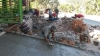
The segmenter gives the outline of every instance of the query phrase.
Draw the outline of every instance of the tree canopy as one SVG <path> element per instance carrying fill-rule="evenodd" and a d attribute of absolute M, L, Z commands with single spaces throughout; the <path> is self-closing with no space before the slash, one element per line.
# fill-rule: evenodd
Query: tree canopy
<path fill-rule="evenodd" d="M 94 15 L 100 15 L 100 0 L 66 0 L 66 3 L 64 4 L 60 4 L 60 2 L 57 2 L 60 0 L 31 0 L 31 7 L 35 8 L 33 7 L 38 8 L 46 8 L 50 7 L 51 8 L 58 7 L 59 9 L 60 10 L 66 12 L 73 12 L 82 13 Z M 64 0 L 62 0 L 62 1 L 63 1 Z"/>

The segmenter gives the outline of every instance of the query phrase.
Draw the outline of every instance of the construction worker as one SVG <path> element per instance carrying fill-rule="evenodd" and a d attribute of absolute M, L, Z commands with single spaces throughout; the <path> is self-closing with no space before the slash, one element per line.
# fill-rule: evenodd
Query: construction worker
<path fill-rule="evenodd" d="M 59 19 L 58 17 L 57 19 L 57 15 L 56 12 L 53 12 L 51 16 L 53 17 L 49 18 L 49 22 L 50 20 L 51 22 Z"/>
<path fill-rule="evenodd" d="M 36 18 L 37 22 L 38 22 L 39 14 L 39 10 L 34 8 L 32 9 L 30 9 L 30 11 L 33 15 L 34 16 L 35 14 Z"/>
<path fill-rule="evenodd" d="M 55 10 L 56 15 L 57 13 L 56 18 L 58 18 L 58 15 L 59 11 L 57 7 L 56 6 Z"/>
<path fill-rule="evenodd" d="M 34 9 L 31 9 L 28 11 L 34 15 L 35 15 L 35 9 L 33 8 Z"/>
<path fill-rule="evenodd" d="M 39 16 L 39 10 L 37 9 L 35 9 L 35 14 L 38 18 Z"/>
<path fill-rule="evenodd" d="M 75 19 L 78 18 L 84 19 L 84 15 L 80 14 L 75 14 Z"/>
<path fill-rule="evenodd" d="M 25 34 L 33 35 L 32 34 L 32 32 L 28 26 L 25 21 L 19 24 L 14 24 L 9 28 L 5 31 L 8 32 L 10 32 L 16 30 L 14 31 L 20 32 L 20 31 L 24 33 Z"/>
<path fill-rule="evenodd" d="M 49 9 L 47 9 L 46 8 L 45 13 L 47 13 Z"/>
<path fill-rule="evenodd" d="M 37 22 L 38 22 L 39 16 L 39 10 L 37 9 L 35 9 L 35 13 Z"/>
<path fill-rule="evenodd" d="M 56 31 L 56 27 L 54 26 L 46 26 L 42 29 L 41 34 L 41 36 L 44 37 L 44 38 L 49 45 L 53 45 L 54 44 L 50 43 L 48 39 L 52 38 L 55 42 L 55 38 L 54 33 Z M 50 37 L 51 36 L 53 37 Z"/>
<path fill-rule="evenodd" d="M 56 15 L 57 17 L 57 13 L 55 12 L 53 12 L 52 15 L 53 18 L 57 18 Z"/>
<path fill-rule="evenodd" d="M 49 18 L 52 18 L 52 10 L 50 9 L 48 10 Z"/>

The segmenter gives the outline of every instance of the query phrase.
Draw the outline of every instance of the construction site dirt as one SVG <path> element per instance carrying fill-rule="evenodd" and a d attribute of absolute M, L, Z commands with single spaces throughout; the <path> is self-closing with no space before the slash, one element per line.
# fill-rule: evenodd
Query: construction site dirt
<path fill-rule="evenodd" d="M 72 23 L 73 23 L 73 20 L 69 18 L 66 19 L 66 18 L 65 19 L 63 18 L 53 22 L 50 22 L 48 20 L 44 20 L 44 18 L 39 18 L 38 22 L 35 20 L 35 17 L 32 17 L 30 15 L 24 15 L 30 19 L 26 20 L 27 21 L 27 23 L 29 26 L 33 30 L 33 35 L 31 36 L 30 37 L 32 37 L 32 38 L 29 38 L 29 36 L 27 36 L 25 35 L 25 36 L 21 36 L 22 34 L 16 35 L 16 34 L 12 34 L 10 33 L 10 34 L 5 34 L 5 35 L 1 36 L 0 40 L 2 41 L 0 42 L 1 48 L 0 49 L 2 50 L 5 49 L 4 51 L 0 51 L 0 56 L 3 56 L 2 53 L 4 53 L 4 51 L 9 51 L 9 52 L 6 53 L 6 54 L 4 54 L 4 56 L 7 56 L 8 53 L 8 56 L 21 56 L 22 55 L 23 56 L 24 55 L 24 56 L 28 56 L 29 55 L 29 56 L 32 55 L 32 56 L 40 56 L 42 54 L 43 56 L 66 56 L 67 54 L 68 56 L 99 56 L 100 54 L 99 53 L 100 53 L 99 46 L 96 46 L 93 44 L 93 38 L 91 36 L 89 37 L 91 40 L 90 42 L 87 42 L 84 40 L 84 42 L 80 42 L 80 33 L 78 34 L 75 33 L 74 30 L 72 29 Z M 59 43 L 61 42 L 63 44 L 69 45 L 69 46 L 64 46 L 64 45 L 57 44 L 56 42 L 53 48 L 52 48 L 54 50 L 46 51 L 49 50 L 50 48 L 47 47 L 47 45 L 45 45 L 45 42 L 43 40 L 35 39 L 35 38 L 41 38 L 40 33 L 41 30 L 44 26 L 48 26 L 48 25 L 55 25 L 57 27 L 57 32 L 55 32 L 55 37 L 57 42 L 59 42 Z M 88 24 L 85 25 L 89 28 L 87 29 L 89 31 L 89 33 L 93 32 L 94 29 L 96 29 L 96 30 L 100 30 L 100 26 L 92 26 L 92 25 L 88 25 Z M 9 50 L 11 49 L 7 50 L 5 48 L 12 47 L 13 49 L 11 50 L 11 52 Z M 23 51 L 23 54 L 20 54 L 21 50 Z M 11 45 L 15 45 L 15 46 L 18 45 L 18 47 L 15 47 Z M 45 50 L 43 53 L 40 53 L 41 51 Z M 78 49 L 74 48 L 74 47 L 78 47 Z M 14 51 L 15 54 L 12 54 L 13 52 Z M 7 43 L 10 44 L 10 45 L 7 45 Z M 27 52 L 27 55 L 24 55 Z M 74 54 L 71 54 L 72 51 Z M 17 51 L 14 50 L 18 49 Z M 36 52 L 34 51 L 35 48 Z M 87 34 L 87 31 L 86 31 L 86 34 Z M 4 39 L 4 40 L 1 40 L 1 39 Z M 72 46 L 72 47 L 69 47 L 69 46 Z M 20 51 L 19 51 L 19 48 L 20 48 Z M 66 51 L 68 49 L 69 51 Z M 44 53 L 46 52 L 47 54 Z M 69 52 L 70 54 L 67 53 Z M 33 36 L 35 36 L 35 38 Z M 16 38 L 15 40 L 14 38 Z M 50 40 L 51 42 L 52 40 Z M 20 44 L 21 46 L 19 46 Z M 23 49 L 22 47 L 24 47 Z M 59 51 L 57 51 L 59 49 Z M 39 55 L 38 53 L 40 53 Z M 13 36 L 13 37 L 10 37 Z M 8 41 L 8 42 L 5 42 Z M 37 42 L 37 45 L 36 42 Z M 42 42 L 42 43 L 39 43 Z M 57 49 L 57 50 L 54 49 Z M 79 50 L 82 49 L 82 50 Z M 51 54 L 51 55 L 48 55 Z M 10 38 L 12 38 L 10 39 Z M 7 40 L 7 39 L 9 39 Z M 20 41 L 22 41 L 20 42 Z M 28 42 L 28 41 L 30 41 Z M 26 47 L 28 47 L 26 48 Z M 41 48 L 41 47 L 43 47 Z M 14 48 L 16 48 L 14 49 Z M 34 48 L 32 49 L 32 48 Z M 39 51 L 39 50 L 41 50 Z M 49 52 L 51 52 L 49 53 Z M 81 53 L 81 52 L 83 52 Z M 8 37 L 7 36 L 8 36 Z M 87 39 L 87 38 L 86 38 Z M 19 40 L 18 40 L 19 39 Z M 19 42 L 18 41 L 19 41 Z M 37 47 L 37 48 L 36 48 Z M 72 48 L 73 47 L 73 48 Z M 22 48 L 22 49 L 21 49 Z M 59 48 L 60 48 L 60 49 Z M 73 52 L 74 51 L 74 52 Z"/>

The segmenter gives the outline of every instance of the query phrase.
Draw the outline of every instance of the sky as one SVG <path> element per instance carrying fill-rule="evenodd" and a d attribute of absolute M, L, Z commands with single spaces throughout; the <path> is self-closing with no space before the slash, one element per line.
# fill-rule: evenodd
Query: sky
<path fill-rule="evenodd" d="M 58 0 L 60 4 L 65 4 L 67 1 L 68 0 Z"/>

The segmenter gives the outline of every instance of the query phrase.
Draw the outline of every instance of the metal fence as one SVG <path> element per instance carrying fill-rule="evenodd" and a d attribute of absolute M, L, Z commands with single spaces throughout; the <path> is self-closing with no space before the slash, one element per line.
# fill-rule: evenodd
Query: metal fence
<path fill-rule="evenodd" d="M 18 23 L 22 21 L 22 15 L 23 17 L 22 8 L 22 0 L 0 0 L 0 23 Z"/>

